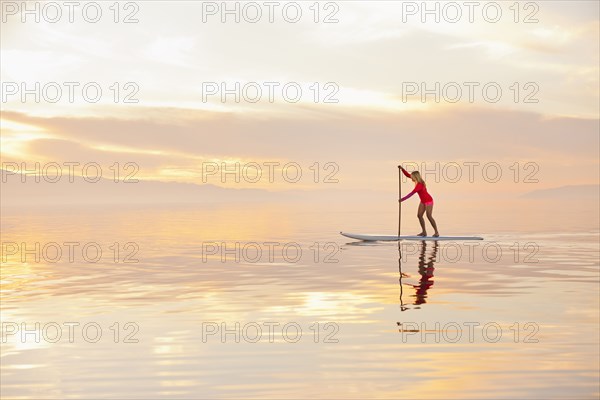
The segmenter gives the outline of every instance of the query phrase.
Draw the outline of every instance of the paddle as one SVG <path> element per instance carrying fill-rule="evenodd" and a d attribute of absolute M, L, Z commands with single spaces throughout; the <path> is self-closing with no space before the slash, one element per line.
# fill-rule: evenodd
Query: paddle
<path fill-rule="evenodd" d="M 399 213 L 398 232 L 398 237 L 402 236 L 401 235 L 401 209 L 402 211 L 401 203 L 400 199 L 402 198 L 401 190 L 401 186 L 402 174 L 401 166 L 399 164 L 398 168 L 399 174 L 399 197 L 398 195 L 399 203 Z"/>
<path fill-rule="evenodd" d="M 402 276 L 403 278 L 401 260 L 402 262 L 401 244 L 399 239 L 398 242 L 398 248 L 399 256 L 398 260 L 399 272 L 399 280 L 400 292 L 399 296 L 400 302 L 400 308 L 402 312 L 409 309 L 403 305 L 403 301 L 402 297 L 403 293 Z M 399 201 L 399 212 L 398 233 L 398 237 L 402 236 L 401 235 L 401 202 Z M 402 197 L 401 192 L 401 188 L 402 172 L 400 164 L 398 167 L 399 175 L 399 199 Z"/>

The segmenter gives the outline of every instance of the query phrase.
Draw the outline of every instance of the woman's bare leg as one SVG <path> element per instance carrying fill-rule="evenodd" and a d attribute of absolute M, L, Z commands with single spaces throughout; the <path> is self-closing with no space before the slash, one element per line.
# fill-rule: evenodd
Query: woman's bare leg
<path fill-rule="evenodd" d="M 428 219 L 435 231 L 433 236 L 438 238 L 439 234 L 437 226 L 437 225 L 432 215 L 433 205 L 429 205 L 425 207 L 426 209 L 426 214 Z M 424 224 L 425 223 L 421 224 L 424 225 Z"/>
<path fill-rule="evenodd" d="M 424 204 L 423 203 L 419 203 L 418 213 L 417 216 L 419 220 L 422 230 L 417 236 L 427 236 L 425 222 L 423 216 L 426 210 L 426 208 Z"/>

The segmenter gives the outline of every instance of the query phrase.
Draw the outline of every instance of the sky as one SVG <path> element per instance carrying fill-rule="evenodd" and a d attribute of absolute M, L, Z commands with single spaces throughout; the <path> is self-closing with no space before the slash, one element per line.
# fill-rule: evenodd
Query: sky
<path fill-rule="evenodd" d="M 274 190 L 331 188 L 326 178 L 338 184 L 335 189 L 397 191 L 397 163 L 434 171 L 425 179 L 436 182 L 439 191 L 449 194 L 465 190 L 484 193 L 519 193 L 558 186 L 599 184 L 599 6 L 597 1 L 479 2 L 472 11 L 461 2 L 433 2 L 440 12 L 427 15 L 420 2 L 277 2 L 269 23 L 269 9 L 264 2 L 229 2 L 232 11 L 237 4 L 238 15 L 224 13 L 220 2 L 152 1 L 98 3 L 102 14 L 94 24 L 96 7 L 74 9 L 72 24 L 68 19 L 68 9 L 60 4 L 61 19 L 49 2 L 29 2 L 32 11 L 39 7 L 39 23 L 34 13 L 22 15 L 21 3 L 2 1 L 0 78 L 2 82 L 1 151 L 2 163 L 99 163 L 105 172 L 113 165 L 136 164 L 135 178 Z M 503 174 L 497 183 L 482 171 L 489 164 Z M 294 183 L 287 174 L 290 165 L 302 172 L 302 179 Z M 457 164 L 462 177 L 457 186 L 447 176 Z M 474 185 L 467 181 L 468 165 L 475 165 Z M 241 172 L 223 176 L 224 167 L 235 171 L 237 164 Z M 37 91 L 39 100 L 31 93 L 23 97 L 22 88 Z M 266 178 L 269 164 L 274 166 L 272 182 Z M 252 181 L 259 165 L 262 178 Z M 231 92 L 222 101 L 223 87 Z M 69 99 L 69 87 L 73 87 L 73 100 Z M 251 22 L 260 10 L 260 21 Z M 97 87 L 102 91 L 93 102 Z"/>

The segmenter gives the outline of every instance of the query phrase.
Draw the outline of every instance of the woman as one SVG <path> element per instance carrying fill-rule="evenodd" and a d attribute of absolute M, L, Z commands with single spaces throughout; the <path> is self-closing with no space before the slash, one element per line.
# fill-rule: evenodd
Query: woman
<path fill-rule="evenodd" d="M 399 166 L 405 176 L 411 179 L 416 184 L 414 190 L 399 200 L 401 202 L 411 197 L 416 193 L 419 195 L 420 201 L 418 212 L 418 217 L 422 230 L 417 236 L 427 236 L 424 218 L 423 215 L 426 211 L 428 219 L 435 231 L 433 237 L 439 237 L 439 234 L 436 223 L 432 216 L 433 204 L 433 199 L 427 191 L 425 182 L 418 171 L 416 171 L 409 173 L 401 166 Z"/>

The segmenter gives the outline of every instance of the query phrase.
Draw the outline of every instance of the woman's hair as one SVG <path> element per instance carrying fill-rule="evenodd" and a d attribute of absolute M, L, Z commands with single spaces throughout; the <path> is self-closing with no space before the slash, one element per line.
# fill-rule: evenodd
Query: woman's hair
<path fill-rule="evenodd" d="M 411 177 L 415 179 L 418 183 L 420 183 L 424 185 L 426 185 L 425 181 L 424 181 L 419 172 L 420 171 L 414 171 L 411 173 Z"/>

